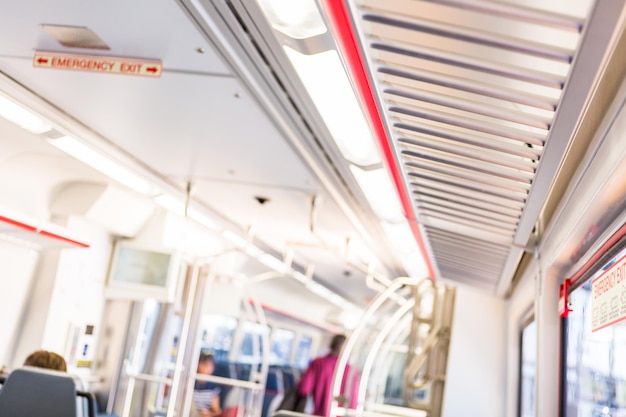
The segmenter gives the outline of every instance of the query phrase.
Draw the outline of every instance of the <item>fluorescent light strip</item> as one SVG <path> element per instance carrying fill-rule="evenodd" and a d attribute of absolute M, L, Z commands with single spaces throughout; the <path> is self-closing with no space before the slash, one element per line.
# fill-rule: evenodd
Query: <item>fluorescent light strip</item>
<path fill-rule="evenodd" d="M 37 115 L 10 99 L 0 94 L 0 116 L 28 131 L 34 134 L 40 134 L 52 130 L 52 125 Z"/>
<path fill-rule="evenodd" d="M 401 222 L 405 219 L 398 197 L 389 177 L 386 170 L 382 168 L 373 170 L 363 170 L 351 164 L 350 168 L 354 177 L 362 190 L 370 205 L 380 219 L 393 223 Z"/>
<path fill-rule="evenodd" d="M 365 166 L 380 164 L 381 159 L 370 130 L 336 50 L 332 50 L 312 55 L 305 55 L 285 46 L 284 50 L 297 72 L 337 145 L 345 158 L 355 164 Z"/>
<path fill-rule="evenodd" d="M 150 196 L 157 194 L 158 190 L 147 181 L 116 162 L 108 158 L 74 138 L 69 136 L 65 136 L 54 139 L 47 138 L 47 141 L 56 147 L 121 184 L 143 195 Z"/>

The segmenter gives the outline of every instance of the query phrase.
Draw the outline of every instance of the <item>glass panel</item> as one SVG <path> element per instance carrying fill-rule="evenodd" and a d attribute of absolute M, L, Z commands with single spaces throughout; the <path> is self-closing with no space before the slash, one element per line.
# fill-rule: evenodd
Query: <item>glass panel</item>
<path fill-rule="evenodd" d="M 203 317 L 202 324 L 202 328 L 201 345 L 203 350 L 211 351 L 216 362 L 227 362 L 233 341 L 233 337 L 237 326 L 237 319 L 233 317 L 218 315 L 208 315 Z"/>
<path fill-rule="evenodd" d="M 566 417 L 582 416 L 603 417 L 626 417 L 626 367 L 623 360 L 626 356 L 626 321 L 619 322 L 602 329 L 592 332 L 592 295 L 591 286 L 593 279 L 626 254 L 624 250 L 582 286 L 573 291 L 570 296 L 573 310 L 567 319 L 566 348 Z M 626 299 L 626 283 L 621 294 Z"/>
<path fill-rule="evenodd" d="M 398 406 L 404 406 L 403 391 L 404 377 L 404 369 L 406 368 L 407 358 L 407 350 L 401 345 L 391 346 L 388 360 L 390 364 L 389 372 L 386 378 L 384 396 L 384 404 L 388 404 Z"/>
<path fill-rule="evenodd" d="M 272 333 L 272 338 L 269 365 L 288 365 L 290 362 L 290 357 L 295 336 L 295 332 L 282 329 L 275 329 Z"/>
<path fill-rule="evenodd" d="M 257 323 L 245 322 L 243 324 L 243 338 L 238 360 L 238 362 L 248 364 L 261 364 L 262 356 L 263 351 L 262 346 L 262 341 L 263 335 L 269 333 L 269 327 Z"/>
<path fill-rule="evenodd" d="M 533 320 L 522 329 L 521 341 L 522 349 L 521 365 L 520 374 L 521 378 L 520 385 L 520 417 L 536 417 L 535 398 L 536 375 L 537 331 L 536 322 Z"/>
<path fill-rule="evenodd" d="M 294 362 L 294 366 L 300 369 L 305 369 L 308 365 L 310 361 L 311 357 L 312 338 L 308 336 L 301 336 L 299 339 Z"/>

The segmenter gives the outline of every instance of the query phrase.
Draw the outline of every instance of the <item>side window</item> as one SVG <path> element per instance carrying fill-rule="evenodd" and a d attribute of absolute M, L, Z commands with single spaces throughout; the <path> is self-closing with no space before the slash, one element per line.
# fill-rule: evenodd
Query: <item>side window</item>
<path fill-rule="evenodd" d="M 305 369 L 308 365 L 311 358 L 311 350 L 313 339 L 310 337 L 305 335 L 301 335 L 298 341 L 297 349 L 295 355 L 294 366 L 300 369 Z"/>
<path fill-rule="evenodd" d="M 238 322 L 236 318 L 222 315 L 208 315 L 203 317 L 202 322 L 202 348 L 212 351 L 216 362 L 227 362 L 232 346 L 233 338 Z"/>
<path fill-rule="evenodd" d="M 564 415 L 568 417 L 581 416 L 626 416 L 626 367 L 623 360 L 626 356 L 626 321 L 620 313 L 626 305 L 626 285 L 623 280 L 626 260 L 626 248 L 606 264 L 584 283 L 569 294 L 572 310 L 565 321 L 566 331 L 564 339 L 566 353 L 564 390 L 566 398 Z M 593 282 L 597 279 L 606 278 L 611 271 L 615 272 L 615 279 L 611 281 L 612 285 L 599 286 L 595 292 Z"/>
<path fill-rule="evenodd" d="M 274 329 L 272 333 L 270 357 L 269 362 L 270 365 L 278 365 L 282 366 L 289 365 L 291 357 L 295 335 L 293 331 L 282 329 Z"/>
<path fill-rule="evenodd" d="M 238 358 L 237 362 L 251 364 L 260 364 L 262 359 L 263 349 L 263 335 L 269 333 L 269 327 L 257 323 L 247 322 L 243 322 L 243 336 Z"/>
<path fill-rule="evenodd" d="M 536 417 L 535 389 L 536 385 L 536 367 L 537 345 L 537 334 L 536 321 L 532 317 L 522 326 L 521 333 L 521 341 L 520 380 L 519 417 Z"/>

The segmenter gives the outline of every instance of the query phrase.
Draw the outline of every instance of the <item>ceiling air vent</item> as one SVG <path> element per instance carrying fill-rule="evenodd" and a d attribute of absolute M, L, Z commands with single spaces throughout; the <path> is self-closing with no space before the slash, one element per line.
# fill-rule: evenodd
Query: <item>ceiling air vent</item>
<path fill-rule="evenodd" d="M 110 47 L 96 34 L 87 27 L 75 26 L 67 26 L 59 25 L 43 24 L 39 26 L 48 34 L 63 46 L 70 48 L 110 50 Z"/>

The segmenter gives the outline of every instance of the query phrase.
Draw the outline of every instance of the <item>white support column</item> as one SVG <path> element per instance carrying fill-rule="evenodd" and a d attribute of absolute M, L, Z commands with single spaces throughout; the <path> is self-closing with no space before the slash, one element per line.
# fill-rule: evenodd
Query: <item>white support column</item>
<path fill-rule="evenodd" d="M 560 321 L 558 310 L 558 297 L 559 285 L 555 269 L 549 269 L 537 282 L 536 312 L 537 322 L 537 353 L 536 388 L 536 416 L 558 416 L 559 388 L 559 371 Z"/>

